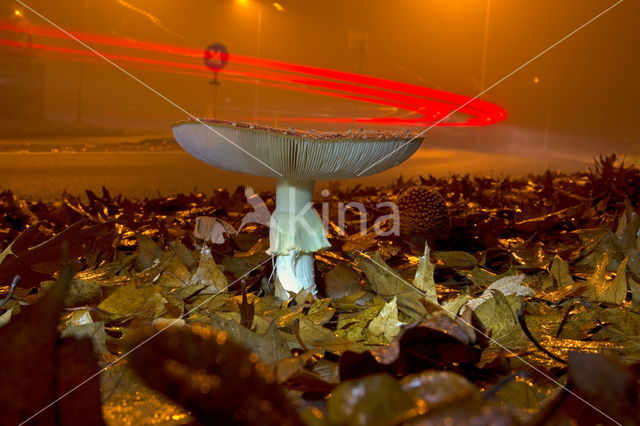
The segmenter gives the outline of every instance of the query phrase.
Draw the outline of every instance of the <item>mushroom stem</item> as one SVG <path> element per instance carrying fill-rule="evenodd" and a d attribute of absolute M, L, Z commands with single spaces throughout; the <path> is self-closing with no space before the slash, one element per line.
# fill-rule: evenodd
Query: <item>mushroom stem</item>
<path fill-rule="evenodd" d="M 330 246 L 326 237 L 322 221 L 318 214 L 313 207 L 312 198 L 315 181 L 291 178 L 282 178 L 277 181 L 276 194 L 276 207 L 270 223 L 270 246 L 269 253 L 277 255 L 276 264 L 276 276 L 281 288 L 277 287 L 277 296 L 282 299 L 289 298 L 288 292 L 298 292 L 305 289 L 315 294 L 316 290 L 314 279 L 313 252 Z"/>
<path fill-rule="evenodd" d="M 284 301 L 290 297 L 289 291 L 296 293 L 303 290 L 308 290 L 313 294 L 317 293 L 314 278 L 314 261 L 313 254 L 296 251 L 285 255 L 277 255 L 275 266 L 277 280 L 280 284 L 275 286 L 275 296 Z"/>

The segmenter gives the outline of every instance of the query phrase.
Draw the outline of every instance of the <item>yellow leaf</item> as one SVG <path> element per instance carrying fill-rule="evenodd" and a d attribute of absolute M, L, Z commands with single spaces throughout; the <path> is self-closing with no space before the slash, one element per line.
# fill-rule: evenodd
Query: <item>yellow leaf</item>
<path fill-rule="evenodd" d="M 202 294 L 215 294 L 224 291 L 228 286 L 228 280 L 213 259 L 210 249 L 206 248 L 203 248 L 200 253 L 199 265 L 196 271 L 191 278 L 190 284 L 203 284 L 208 286 L 202 292 Z"/>
<path fill-rule="evenodd" d="M 574 282 L 569 272 L 569 264 L 557 255 L 553 261 L 550 268 L 550 272 L 554 279 L 556 283 L 558 288 L 564 288 L 569 286 L 573 284 Z"/>
<path fill-rule="evenodd" d="M 399 274 L 387 265 L 378 253 L 374 253 L 370 255 L 363 255 L 358 257 L 358 265 L 364 273 L 372 289 L 387 301 L 389 301 L 395 296 L 397 296 L 399 310 L 411 320 L 415 320 L 427 314 L 425 307 L 420 300 L 427 298 L 424 293 L 400 277 Z"/>
<path fill-rule="evenodd" d="M 426 295 L 427 299 L 436 304 L 437 304 L 437 295 L 434 277 L 435 265 L 430 260 L 430 249 L 427 243 L 425 243 L 424 253 L 422 257 L 420 257 L 416 274 L 413 281 L 413 285 L 420 290 Z"/>
<path fill-rule="evenodd" d="M 181 287 L 187 284 L 191 278 L 191 274 L 180 258 L 175 252 L 170 255 L 172 256 L 171 260 L 160 276 L 160 277 L 156 283 L 163 287 Z"/>
<path fill-rule="evenodd" d="M 159 294 L 160 288 L 155 285 L 151 285 L 143 287 L 137 287 L 132 283 L 119 288 L 99 304 L 98 307 L 119 317 L 128 316 L 130 315 L 147 318 L 154 319 L 161 315 L 165 310 L 164 305 L 167 301 Z"/>
<path fill-rule="evenodd" d="M 375 337 L 381 338 L 387 342 L 391 341 L 395 336 L 399 334 L 401 322 L 399 322 L 398 317 L 397 299 L 395 296 L 391 301 L 387 302 L 383 307 L 376 318 L 371 321 L 368 327 L 368 331 Z"/>

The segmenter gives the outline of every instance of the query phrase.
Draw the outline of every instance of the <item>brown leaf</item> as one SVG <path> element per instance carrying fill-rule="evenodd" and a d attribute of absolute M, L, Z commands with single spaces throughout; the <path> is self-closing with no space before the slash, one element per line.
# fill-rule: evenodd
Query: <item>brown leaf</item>
<path fill-rule="evenodd" d="M 451 368 L 455 365 L 476 363 L 480 356 L 480 350 L 473 346 L 476 340 L 475 331 L 469 325 L 457 320 L 453 320 L 443 312 L 439 312 L 424 320 L 405 327 L 400 334 L 388 345 L 366 352 L 358 353 L 346 351 L 340 361 L 340 376 L 342 380 L 359 377 L 379 372 L 389 372 L 395 375 L 402 376 L 427 369 L 438 368 Z"/>
<path fill-rule="evenodd" d="M 60 269 L 68 259 L 75 259 L 88 252 L 87 244 L 100 238 L 113 238 L 113 223 L 103 223 L 98 225 L 86 226 L 86 221 L 79 221 L 52 237 L 33 246 L 36 242 L 46 238 L 40 229 L 40 223 L 27 228 L 13 243 L 0 264 L 0 282 L 10 282 L 16 274 L 21 276 L 20 286 L 33 286 L 43 281 L 51 278 L 52 273 Z M 47 272 L 38 271 L 33 266 L 43 262 L 47 263 Z"/>
<path fill-rule="evenodd" d="M 86 388 L 81 391 L 65 395 L 66 392 L 89 377 L 98 370 L 90 340 L 75 341 L 67 339 L 59 340 L 56 330 L 60 313 L 63 308 L 65 293 L 73 275 L 71 267 L 67 266 L 63 270 L 58 280 L 41 300 L 33 306 L 26 307 L 6 325 L 0 328 L 0 340 L 4 348 L 0 351 L 0 364 L 4 370 L 0 377 L 0 400 L 3 401 L 2 422 L 8 424 L 18 424 L 37 414 L 33 421 L 42 424 L 103 424 L 100 407 L 98 380 L 97 376 L 89 381 Z M 61 395 L 66 396 L 49 407 Z"/>
<path fill-rule="evenodd" d="M 57 411 L 59 425 L 77 425 L 81 424 L 100 425 L 104 424 L 102 409 L 100 388 L 99 371 L 97 360 L 93 353 L 92 341 L 88 339 L 78 340 L 74 338 L 61 339 L 58 348 L 58 366 L 57 395 L 62 397 L 58 403 L 59 407 Z"/>
<path fill-rule="evenodd" d="M 288 344 L 277 329 L 273 322 L 264 334 L 259 334 L 248 329 L 235 321 L 224 319 L 216 315 L 212 321 L 212 325 L 217 328 L 226 332 L 231 340 L 257 354 L 261 362 L 269 364 L 288 357 L 291 355 Z"/>
<path fill-rule="evenodd" d="M 337 299 L 359 293 L 363 290 L 359 283 L 360 279 L 357 273 L 347 265 L 343 263 L 339 263 L 328 272 L 324 277 L 324 286 L 320 285 L 327 297 Z"/>
<path fill-rule="evenodd" d="M 149 340 L 130 355 L 131 365 L 149 386 L 159 391 L 186 408 L 203 424 L 270 425 L 302 425 L 300 418 L 280 387 L 275 382 L 275 375 L 258 357 L 231 340 L 226 332 L 195 325 L 192 329 L 171 327 Z M 153 328 L 141 331 L 133 346 L 153 335 L 157 330 Z"/>
<path fill-rule="evenodd" d="M 427 296 L 414 286 L 401 278 L 397 272 L 390 268 L 377 252 L 370 255 L 362 255 L 358 257 L 358 265 L 363 271 L 370 285 L 374 292 L 382 297 L 387 301 L 391 300 L 396 295 L 398 299 L 398 307 L 400 311 L 413 321 L 427 314 L 426 310 L 421 301 Z"/>
<path fill-rule="evenodd" d="M 593 353 L 577 352 L 569 352 L 569 383 L 568 387 L 573 393 L 563 390 L 538 416 L 535 424 L 565 424 L 569 422 L 573 424 L 611 424 L 615 422 L 619 424 L 630 425 L 637 424 L 640 413 L 638 409 L 639 397 L 637 379 L 629 368 L 618 360 L 606 355 Z"/>
<path fill-rule="evenodd" d="M 332 424 L 365 425 L 377 425 L 382 426 L 386 425 L 397 424 L 402 420 L 410 415 L 410 411 L 414 406 L 414 402 L 402 389 L 399 383 L 392 376 L 385 374 L 378 374 L 356 380 L 347 381 L 340 384 L 333 392 L 327 403 L 327 420 Z"/>
<path fill-rule="evenodd" d="M 242 299 L 239 305 L 239 309 L 241 316 L 241 324 L 251 331 L 254 320 L 255 310 L 254 302 L 249 303 L 247 297 L 246 287 L 243 282 L 241 287 L 242 295 Z"/>
<path fill-rule="evenodd" d="M 198 268 L 191 278 L 190 284 L 203 284 L 208 286 L 203 292 L 205 294 L 215 294 L 226 290 L 229 284 L 226 277 L 215 262 L 213 258 L 210 250 L 208 248 L 201 250 L 200 255 Z"/>

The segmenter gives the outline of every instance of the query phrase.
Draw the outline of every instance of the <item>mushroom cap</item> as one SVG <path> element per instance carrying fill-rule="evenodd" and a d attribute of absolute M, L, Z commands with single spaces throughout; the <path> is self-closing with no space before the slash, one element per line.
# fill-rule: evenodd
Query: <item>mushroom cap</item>
<path fill-rule="evenodd" d="M 422 138 L 412 138 L 410 134 L 373 132 L 347 133 L 299 131 L 274 129 L 242 123 L 233 123 L 221 121 L 202 121 L 190 120 L 174 124 L 172 129 L 175 138 L 185 151 L 204 162 L 226 170 L 273 178 L 286 177 L 314 180 L 319 179 L 344 179 L 375 174 L 395 166 L 407 159 L 416 151 L 422 142 Z"/>

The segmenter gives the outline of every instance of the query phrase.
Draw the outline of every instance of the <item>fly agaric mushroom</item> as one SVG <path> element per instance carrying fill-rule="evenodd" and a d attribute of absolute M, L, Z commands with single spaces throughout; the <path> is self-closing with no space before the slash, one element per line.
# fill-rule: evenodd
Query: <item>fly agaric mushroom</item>
<path fill-rule="evenodd" d="M 177 123 L 173 126 L 173 133 L 178 143 L 191 155 L 209 164 L 231 171 L 276 178 L 276 206 L 270 222 L 270 246 L 268 253 L 276 256 L 275 273 L 282 289 L 276 295 L 283 299 L 289 296 L 287 292 L 298 292 L 305 289 L 315 294 L 313 252 L 329 247 L 322 221 L 312 204 L 315 180 L 338 180 L 371 175 L 383 171 L 399 164 L 411 156 L 421 144 L 422 138 L 412 138 L 410 134 L 364 131 L 343 133 L 322 131 L 303 131 L 275 129 L 261 126 L 215 120 L 190 120 Z"/>
<path fill-rule="evenodd" d="M 397 199 L 397 203 L 400 214 L 400 235 L 406 238 L 412 248 L 423 250 L 426 240 L 432 247 L 435 242 L 448 238 L 451 231 L 451 220 L 445 199 L 437 192 L 424 185 L 416 185 L 408 188 L 401 192 Z"/>

